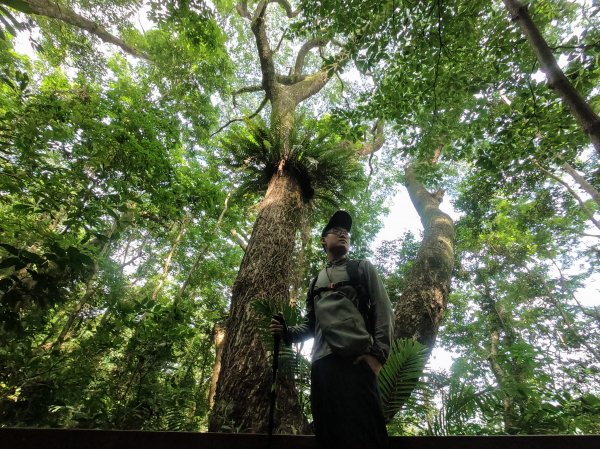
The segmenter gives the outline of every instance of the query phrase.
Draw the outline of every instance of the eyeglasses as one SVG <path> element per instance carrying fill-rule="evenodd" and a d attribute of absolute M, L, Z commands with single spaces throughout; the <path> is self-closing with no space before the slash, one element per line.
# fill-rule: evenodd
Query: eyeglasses
<path fill-rule="evenodd" d="M 351 237 L 351 235 L 348 231 L 341 229 L 332 229 L 328 231 L 327 230 L 327 234 L 334 234 L 340 237 L 344 237 L 349 238 Z"/>

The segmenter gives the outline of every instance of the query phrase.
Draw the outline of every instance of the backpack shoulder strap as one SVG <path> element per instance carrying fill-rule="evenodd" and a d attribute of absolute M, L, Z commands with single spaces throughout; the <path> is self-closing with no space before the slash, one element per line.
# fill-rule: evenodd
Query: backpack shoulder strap
<path fill-rule="evenodd" d="M 318 276 L 317 276 L 313 278 L 310 284 L 309 291 L 309 300 L 312 301 L 313 301 L 316 294 L 317 294 L 315 291 L 315 286 L 318 279 Z"/>
<path fill-rule="evenodd" d="M 372 335 L 374 331 L 374 320 L 372 315 L 371 300 L 368 292 L 368 288 L 365 276 L 360 276 L 359 267 L 362 260 L 349 260 L 347 263 L 347 271 L 349 278 L 349 284 L 353 285 L 358 295 L 358 307 L 359 311 L 365 320 L 367 327 L 367 329 Z"/>
<path fill-rule="evenodd" d="M 349 284 L 354 285 L 362 285 L 364 284 L 360 278 L 359 271 L 359 267 L 361 260 L 348 260 L 346 265 L 349 278 Z"/>

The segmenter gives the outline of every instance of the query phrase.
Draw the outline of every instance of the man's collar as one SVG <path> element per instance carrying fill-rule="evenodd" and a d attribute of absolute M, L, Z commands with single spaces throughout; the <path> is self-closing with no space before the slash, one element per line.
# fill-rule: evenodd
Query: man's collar
<path fill-rule="evenodd" d="M 346 254 L 342 256 L 331 261 L 328 261 L 327 266 L 328 267 L 334 266 L 338 266 L 343 264 L 347 262 L 348 258 L 348 255 Z"/>

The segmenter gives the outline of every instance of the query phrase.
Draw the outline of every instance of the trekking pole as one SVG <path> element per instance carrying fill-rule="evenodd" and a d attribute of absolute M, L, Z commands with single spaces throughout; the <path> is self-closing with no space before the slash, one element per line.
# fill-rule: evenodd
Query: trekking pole
<path fill-rule="evenodd" d="M 274 425 L 274 416 L 277 390 L 276 392 L 277 377 L 279 353 L 281 337 L 280 335 L 274 335 L 274 346 L 272 368 L 272 383 L 270 393 L 270 406 L 269 410 L 268 433 L 268 447 L 271 448 Z M 283 325 L 285 320 L 280 312 L 279 314 L 273 315 L 273 318 Z"/>

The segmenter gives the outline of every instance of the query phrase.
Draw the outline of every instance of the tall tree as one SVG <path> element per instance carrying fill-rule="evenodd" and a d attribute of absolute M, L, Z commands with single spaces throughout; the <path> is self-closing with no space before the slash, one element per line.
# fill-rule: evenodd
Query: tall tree
<path fill-rule="evenodd" d="M 225 425 L 246 431 L 258 432 L 266 430 L 267 393 L 270 386 L 266 351 L 258 330 L 252 304 L 259 299 L 266 299 L 274 305 L 288 303 L 293 269 L 293 254 L 300 225 L 317 188 L 326 185 L 350 163 L 339 157 L 329 161 L 330 174 L 319 166 L 319 171 L 311 173 L 301 158 L 311 144 L 307 141 L 294 142 L 293 137 L 298 134 L 295 118 L 299 104 L 317 94 L 346 61 L 348 53 L 342 49 L 313 73 L 305 74 L 305 59 L 309 51 L 327 46 L 331 40 L 316 36 L 301 46 L 295 58 L 294 65 L 287 76 L 277 73 L 273 50 L 270 45 L 267 27 L 267 11 L 270 3 L 278 3 L 289 19 L 298 15 L 287 1 L 272 2 L 260 0 L 253 11 L 248 10 L 248 2 L 239 2 L 237 12 L 249 21 L 255 39 L 261 70 L 261 86 L 245 88 L 241 91 L 262 90 L 271 106 L 269 130 L 256 130 L 257 151 L 266 151 L 271 158 L 263 171 L 268 180 L 267 190 L 259 205 L 256 219 L 232 293 L 231 313 L 227 323 L 221 368 L 211 420 L 210 430 L 220 430 Z M 306 425 L 292 381 L 283 381 L 279 404 L 279 431 L 293 433 L 303 432 Z M 355 159 L 362 148 L 346 150 L 340 141 L 338 148 L 329 149 Z M 317 159 L 316 164 L 325 165 L 327 154 L 321 148 L 321 160 Z M 370 152 L 377 151 L 383 142 L 370 146 Z"/>

